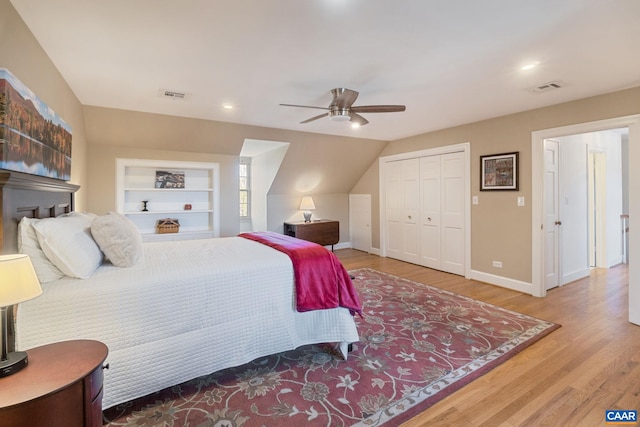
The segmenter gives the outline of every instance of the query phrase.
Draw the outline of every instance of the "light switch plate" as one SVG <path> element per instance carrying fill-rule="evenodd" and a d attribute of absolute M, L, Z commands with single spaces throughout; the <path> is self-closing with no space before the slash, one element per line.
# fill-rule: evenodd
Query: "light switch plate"
<path fill-rule="evenodd" d="M 525 197 L 521 196 L 517 197 L 517 206 L 525 206 Z"/>

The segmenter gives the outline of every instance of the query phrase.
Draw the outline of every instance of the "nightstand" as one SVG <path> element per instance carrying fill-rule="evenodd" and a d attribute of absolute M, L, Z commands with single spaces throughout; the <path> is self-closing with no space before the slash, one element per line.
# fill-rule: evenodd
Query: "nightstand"
<path fill-rule="evenodd" d="M 333 252 L 333 245 L 339 243 L 339 221 L 333 220 L 315 220 L 308 222 L 284 222 L 284 234 L 290 236 L 309 241 L 325 246 L 331 245 Z"/>
<path fill-rule="evenodd" d="M 107 347 L 102 342 L 87 340 L 75 340 L 46 345 L 28 350 L 28 365 L 22 370 L 12 375 L 0 379 L 0 424 L 4 427 L 20 426 L 73 427 L 77 426 L 92 427 L 102 426 L 103 365 L 108 353 Z"/>

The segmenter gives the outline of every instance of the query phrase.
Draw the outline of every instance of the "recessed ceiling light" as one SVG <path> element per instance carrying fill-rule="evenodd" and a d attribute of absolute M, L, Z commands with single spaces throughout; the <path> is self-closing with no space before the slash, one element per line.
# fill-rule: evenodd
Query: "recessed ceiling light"
<path fill-rule="evenodd" d="M 353 128 L 359 128 L 360 126 L 360 124 L 358 123 L 352 123 L 351 126 Z"/>
<path fill-rule="evenodd" d="M 534 61 L 526 64 L 521 67 L 521 70 L 526 71 L 530 70 L 538 66 L 539 64 L 539 62 L 538 61 Z"/>
<path fill-rule="evenodd" d="M 230 104 L 224 104 L 223 107 L 225 109 L 230 110 L 234 109 L 234 106 Z"/>

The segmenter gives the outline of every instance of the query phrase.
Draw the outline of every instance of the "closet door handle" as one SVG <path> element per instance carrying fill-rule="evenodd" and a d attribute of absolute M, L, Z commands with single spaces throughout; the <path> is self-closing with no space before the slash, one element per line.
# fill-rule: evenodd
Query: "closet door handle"
<path fill-rule="evenodd" d="M 561 221 L 555 221 L 555 225 L 562 225 Z"/>

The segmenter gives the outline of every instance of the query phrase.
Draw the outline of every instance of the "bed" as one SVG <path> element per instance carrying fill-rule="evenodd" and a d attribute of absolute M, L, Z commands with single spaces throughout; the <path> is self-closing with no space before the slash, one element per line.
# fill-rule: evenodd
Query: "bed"
<path fill-rule="evenodd" d="M 288 255 L 267 245 L 242 237 L 143 243 L 138 258 L 131 266 L 121 267 L 104 260 L 85 278 L 64 276 L 43 282 L 43 295 L 18 305 L 15 316 L 15 343 L 17 349 L 27 349 L 52 342 L 75 339 L 96 339 L 109 346 L 108 366 L 105 371 L 103 407 L 107 408 L 214 371 L 242 364 L 259 357 L 314 343 L 336 343 L 336 357 L 347 357 L 347 345 L 359 339 L 353 316 L 353 310 L 343 306 L 301 312 L 297 310 L 293 262 Z M 7 239 L 22 237 L 25 229 L 59 221 L 89 221 L 89 214 L 73 213 L 73 189 L 64 183 L 54 191 L 60 198 L 54 201 L 48 198 L 44 205 L 34 203 L 40 192 L 51 198 L 51 187 L 28 191 L 21 185 L 14 189 L 1 173 L 0 184 L 3 192 L 3 253 L 15 252 L 17 247 Z M 34 193 L 30 202 L 16 201 L 25 191 Z M 42 216 L 55 216 L 59 213 L 64 217 L 55 219 L 34 219 Z M 78 267 L 85 268 L 88 261 L 83 259 Z M 17 232 L 4 232 L 9 227 L 17 228 Z M 31 178 L 12 174 L 16 176 L 28 182 Z M 75 245 L 74 237 L 69 237 L 71 246 Z M 83 250 L 80 259 L 91 251 Z"/>

